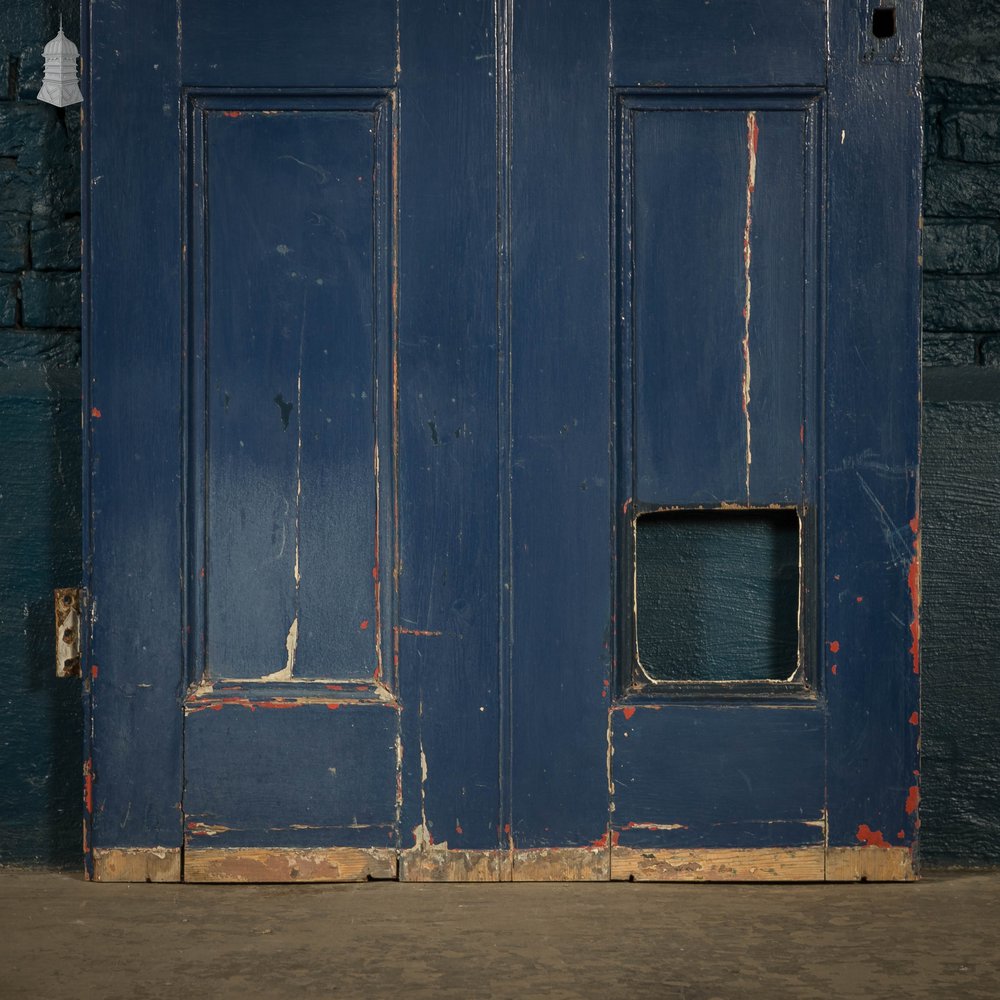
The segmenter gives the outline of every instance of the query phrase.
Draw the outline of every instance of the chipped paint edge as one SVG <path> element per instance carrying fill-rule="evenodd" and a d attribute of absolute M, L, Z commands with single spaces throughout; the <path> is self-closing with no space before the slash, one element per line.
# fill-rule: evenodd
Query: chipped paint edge
<path fill-rule="evenodd" d="M 515 882 L 569 882 L 608 881 L 610 877 L 610 854 L 608 848 L 557 848 L 518 849 L 513 852 L 512 861 L 511 880 Z"/>
<path fill-rule="evenodd" d="M 824 881 L 826 872 L 825 851 L 822 846 L 799 848 L 730 849 L 726 848 L 686 850 L 678 849 L 643 849 L 614 847 L 611 852 L 610 877 L 612 881 L 754 882 L 797 882 Z"/>
<path fill-rule="evenodd" d="M 397 878 L 397 852 L 390 848 L 366 848 L 335 847 L 314 849 L 254 848 L 188 848 L 185 852 L 183 869 L 184 881 L 194 883 L 285 883 L 308 882 L 361 882 L 371 880 L 393 880 Z"/>
<path fill-rule="evenodd" d="M 181 882 L 181 848 L 149 847 L 145 848 L 94 848 L 92 852 L 93 866 L 91 879 L 98 882 Z"/>
<path fill-rule="evenodd" d="M 509 852 L 500 850 L 453 850 L 444 845 L 414 847 L 399 853 L 399 880 L 406 882 L 495 882 L 511 880 Z"/>
<path fill-rule="evenodd" d="M 830 847 L 827 852 L 826 867 L 826 880 L 832 882 L 862 881 L 879 882 L 912 882 L 918 879 L 912 849 L 904 847 Z"/>

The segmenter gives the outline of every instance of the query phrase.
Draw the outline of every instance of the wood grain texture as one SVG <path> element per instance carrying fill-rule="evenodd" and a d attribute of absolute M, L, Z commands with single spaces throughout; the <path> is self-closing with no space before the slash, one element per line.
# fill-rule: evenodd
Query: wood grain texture
<path fill-rule="evenodd" d="M 410 882 L 497 882 L 510 880 L 510 863 L 508 853 L 503 851 L 481 850 L 450 850 L 442 845 L 428 848 L 419 848 L 402 851 L 399 857 L 399 880 Z"/>
<path fill-rule="evenodd" d="M 826 881 L 915 881 L 917 877 L 912 850 L 908 848 L 857 847 L 853 848 L 830 848 L 826 854 Z"/>
<path fill-rule="evenodd" d="M 147 848 L 104 849 L 96 847 L 93 851 L 93 880 L 103 882 L 181 882 L 181 852 L 180 848 L 151 847 Z"/>
<path fill-rule="evenodd" d="M 375 879 L 395 879 L 397 874 L 396 851 L 389 849 L 366 849 L 336 847 L 304 850 L 285 849 L 187 849 L 184 856 L 184 882 L 248 883 L 337 882 L 357 882 Z"/>
<path fill-rule="evenodd" d="M 611 880 L 714 882 L 790 882 L 823 881 L 825 872 L 824 849 L 820 846 L 806 848 L 786 849 L 713 849 L 686 851 L 650 849 L 646 850 L 613 848 L 611 854 Z"/>
<path fill-rule="evenodd" d="M 610 856 L 608 848 L 552 848 L 515 850 L 512 859 L 511 880 L 517 882 L 607 881 L 610 876 Z"/>

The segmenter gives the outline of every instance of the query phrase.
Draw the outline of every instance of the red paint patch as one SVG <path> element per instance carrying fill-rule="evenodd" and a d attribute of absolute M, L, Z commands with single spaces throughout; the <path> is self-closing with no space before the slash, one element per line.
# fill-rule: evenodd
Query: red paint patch
<path fill-rule="evenodd" d="M 839 641 L 835 640 L 829 643 L 829 651 L 835 654 L 840 651 L 840 645 Z"/>
<path fill-rule="evenodd" d="M 628 720 L 632 718 L 636 711 L 635 707 L 629 706 L 631 707 L 627 707 L 623 710 L 623 714 L 626 720 Z"/>
<path fill-rule="evenodd" d="M 91 668 L 91 674 L 92 680 L 97 680 L 99 670 L 98 665 L 94 664 Z"/>
<path fill-rule="evenodd" d="M 868 846 L 887 848 L 891 846 L 884 838 L 880 830 L 873 831 L 867 824 L 861 824 L 858 828 L 856 836 L 858 841 Z"/>
<path fill-rule="evenodd" d="M 905 839 L 905 834 L 903 830 L 899 830 L 897 833 L 897 839 L 901 840 Z"/>
<path fill-rule="evenodd" d="M 911 816 L 918 808 L 920 797 L 919 787 L 914 785 L 909 788 L 909 790 L 905 806 L 906 813 Z"/>
<path fill-rule="evenodd" d="M 83 771 L 84 779 L 84 803 L 87 814 L 91 815 L 93 811 L 93 788 L 92 761 L 89 759 L 85 762 Z"/>
<path fill-rule="evenodd" d="M 455 831 L 457 834 L 461 835 L 463 834 L 463 830 L 461 826 L 456 824 Z"/>
<path fill-rule="evenodd" d="M 337 710 L 341 707 L 339 703 L 327 703 L 326 707 L 332 711 Z"/>
<path fill-rule="evenodd" d="M 908 721 L 911 725 L 916 726 L 919 724 L 919 713 L 915 711 L 911 713 Z"/>
<path fill-rule="evenodd" d="M 921 541 L 919 527 L 919 516 L 915 515 L 909 524 L 914 535 L 913 544 L 913 554 L 908 573 L 907 582 L 911 600 L 911 617 L 910 630 L 912 641 L 910 650 L 913 674 L 919 674 L 920 670 L 919 658 L 920 628 L 919 614 L 920 608 L 920 581 Z"/>
<path fill-rule="evenodd" d="M 96 407 L 92 407 L 90 412 L 92 417 L 99 420 L 102 416 L 100 409 Z"/>
<path fill-rule="evenodd" d="M 508 823 L 504 825 L 504 832 L 509 835 L 511 828 L 509 823 Z"/>
<path fill-rule="evenodd" d="M 363 619 L 360 623 L 360 629 L 364 631 L 368 629 L 369 625 L 369 619 Z"/>
<path fill-rule="evenodd" d="M 343 691 L 343 686 L 338 684 L 325 684 L 326 689 L 336 691 Z"/>
<path fill-rule="evenodd" d="M 804 444 L 804 425 L 800 425 L 800 444 Z"/>
<path fill-rule="evenodd" d="M 837 675 L 838 669 L 838 665 L 834 663 L 831 667 L 831 672 L 833 675 Z"/>
<path fill-rule="evenodd" d="M 607 832 L 590 844 L 592 849 L 605 849 L 608 845 L 608 834 Z M 611 831 L 610 840 L 612 846 L 618 846 L 620 835 L 619 831 Z"/>
<path fill-rule="evenodd" d="M 863 602 L 863 597 L 861 596 L 857 596 L 856 599 L 856 603 L 860 604 L 861 603 Z"/>
<path fill-rule="evenodd" d="M 232 118 L 237 118 L 241 116 L 241 111 L 229 110 L 231 111 L 224 111 L 223 113 L 225 117 Z"/>

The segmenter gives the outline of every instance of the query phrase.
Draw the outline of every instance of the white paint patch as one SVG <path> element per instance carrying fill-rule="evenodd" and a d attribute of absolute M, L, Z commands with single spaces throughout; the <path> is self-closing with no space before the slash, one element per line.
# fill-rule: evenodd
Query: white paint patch
<path fill-rule="evenodd" d="M 287 256 L 292 251 L 287 245 L 283 244 L 279 244 L 275 248 L 277 252 L 283 256 Z"/>
<path fill-rule="evenodd" d="M 759 131 L 755 112 L 750 110 L 747 114 L 747 136 L 748 168 L 746 190 L 746 205 L 744 239 L 744 266 L 745 292 L 743 313 L 744 323 L 744 333 L 742 343 L 742 349 L 744 368 L 742 382 L 742 405 L 745 421 L 746 480 L 745 484 L 747 504 L 750 502 L 750 476 L 752 459 L 751 444 L 750 394 L 751 378 L 750 339 L 751 295 L 751 268 L 752 250 L 751 245 L 752 205 L 756 182 L 757 154 Z"/>

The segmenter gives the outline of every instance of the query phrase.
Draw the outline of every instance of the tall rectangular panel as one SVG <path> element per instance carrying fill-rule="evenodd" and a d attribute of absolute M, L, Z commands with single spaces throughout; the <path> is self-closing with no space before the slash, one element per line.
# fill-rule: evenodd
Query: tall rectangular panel
<path fill-rule="evenodd" d="M 196 98 L 194 184 L 200 188 L 193 255 L 203 274 L 195 290 L 195 340 L 204 346 L 204 361 L 197 360 L 191 406 L 194 428 L 203 405 L 204 440 L 196 428 L 192 464 L 204 480 L 204 555 L 205 621 L 205 667 L 212 678 L 290 681 L 316 678 L 373 680 L 380 676 L 384 606 L 377 571 L 380 554 L 391 549 L 387 494 L 391 454 L 388 225 L 390 100 L 383 94 L 279 102 L 258 98 Z M 202 544 L 196 532 L 194 560 Z M 202 503 L 197 489 L 190 502 Z"/>
<path fill-rule="evenodd" d="M 622 230 L 619 269 L 621 360 L 619 395 L 624 499 L 644 506 L 799 503 L 803 496 L 806 422 L 810 422 L 812 347 L 816 339 L 817 237 L 817 98 L 813 95 L 679 96 L 633 91 L 619 96 L 620 145 L 618 196 Z"/>

